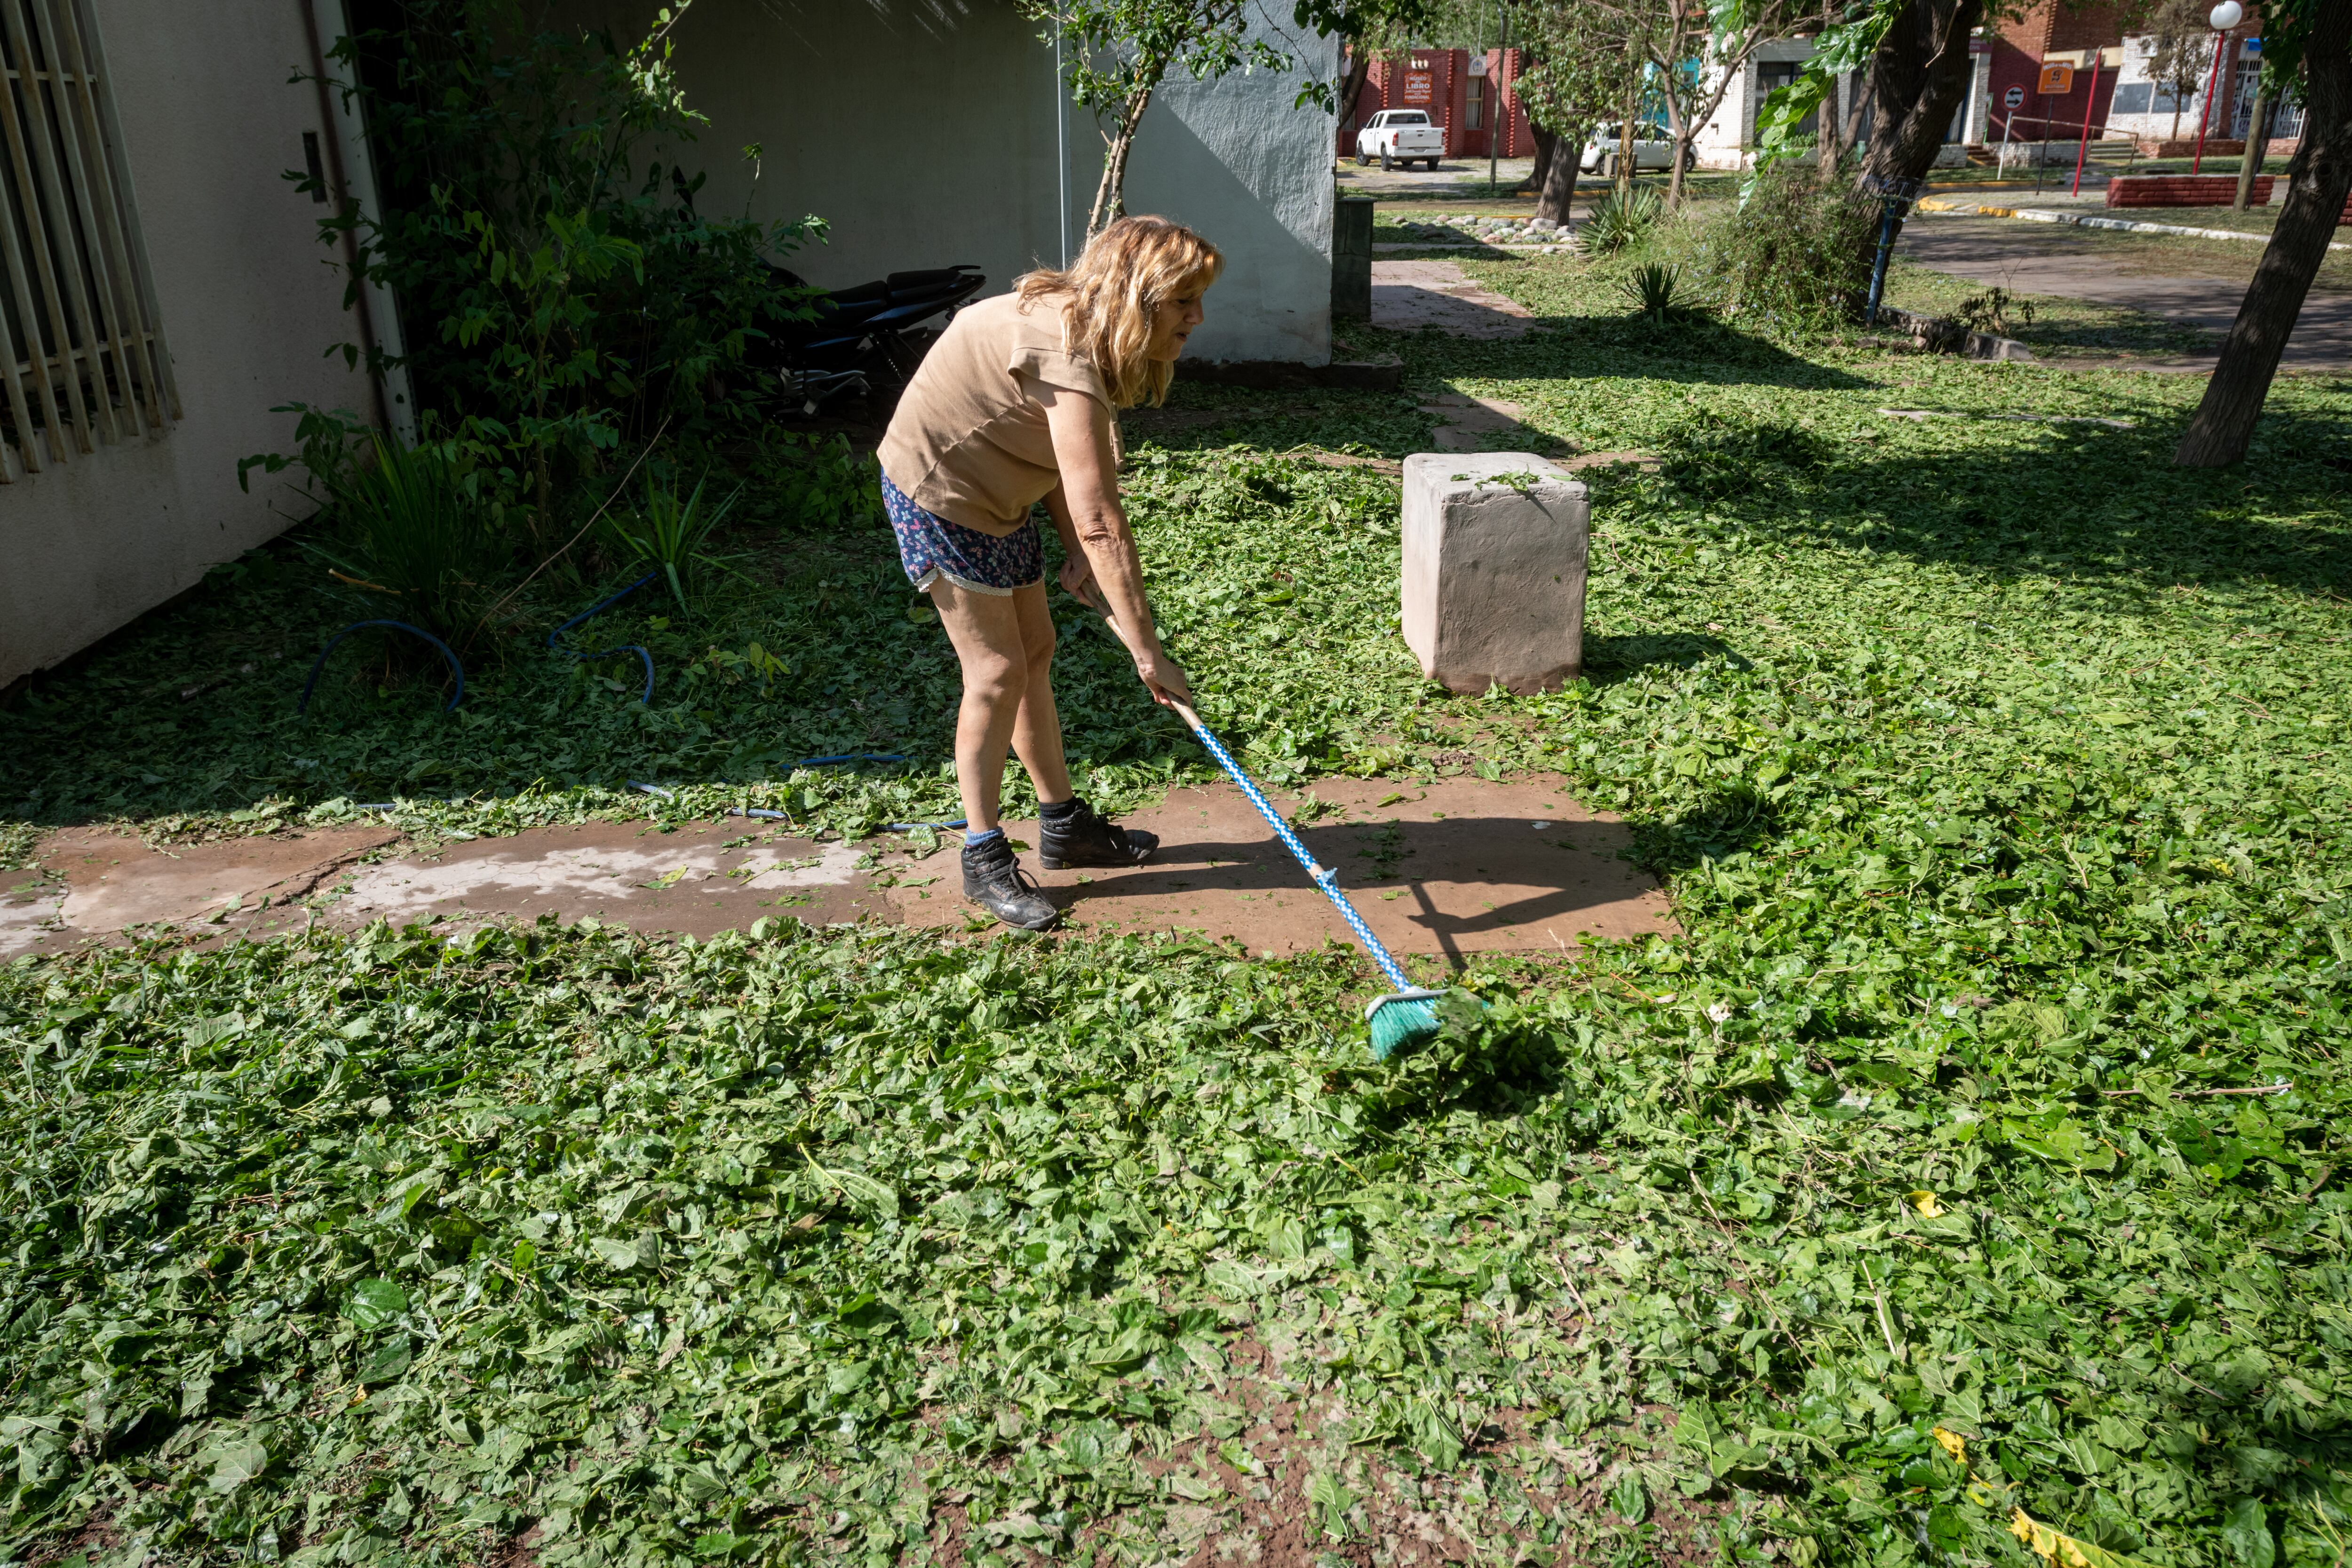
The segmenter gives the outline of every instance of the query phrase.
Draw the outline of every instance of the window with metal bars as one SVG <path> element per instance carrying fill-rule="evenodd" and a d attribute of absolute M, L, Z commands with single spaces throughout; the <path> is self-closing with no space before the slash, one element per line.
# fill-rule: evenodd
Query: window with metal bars
<path fill-rule="evenodd" d="M 95 452 L 97 443 L 162 435 L 181 414 L 142 238 L 122 162 L 122 142 L 88 0 L 0 0 L 0 483 Z"/>

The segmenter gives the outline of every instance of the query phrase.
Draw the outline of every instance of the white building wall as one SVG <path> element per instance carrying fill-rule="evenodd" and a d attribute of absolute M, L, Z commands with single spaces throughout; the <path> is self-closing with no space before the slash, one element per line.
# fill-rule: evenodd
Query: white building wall
<path fill-rule="evenodd" d="M 257 479 L 249 495 L 237 487 L 236 459 L 254 453 L 292 450 L 293 417 L 268 411 L 291 400 L 373 413 L 372 387 L 323 351 L 360 334 L 341 306 L 343 279 L 315 237 L 320 207 L 280 175 L 304 164 L 303 132 L 332 141 L 316 86 L 287 79 L 313 64 L 301 0 L 106 0 L 90 6 L 125 144 L 115 150 L 128 172 L 184 418 L 156 437 L 104 444 L 0 488 L 0 685 L 57 663 L 199 581 L 205 571 L 279 532 L 290 498 L 282 487 Z"/>
<path fill-rule="evenodd" d="M 1019 273 L 1063 261 L 1064 233 L 1077 247 L 1102 164 L 1102 141 L 1090 116 L 1063 101 L 1052 46 L 1007 3 L 957 5 L 928 0 L 761 0 L 761 5 L 698 5 L 671 33 L 686 101 L 711 124 L 677 160 L 711 176 L 699 205 L 709 213 L 748 211 L 765 221 L 816 214 L 829 222 L 829 241 L 786 259 L 820 287 L 853 286 L 894 271 L 972 262 L 987 272 L 989 294 L 1003 291 Z M 1160 214 L 1196 228 L 1224 252 L 1227 265 L 1187 357 L 1328 363 L 1333 116 L 1312 107 L 1293 108 L 1306 69 L 1294 73 L 1237 72 L 1213 82 L 1168 81 L 1147 112 L 1130 159 L 1126 193 L 1130 212 Z M 1337 45 L 1290 34 L 1287 5 L 1254 0 L 1255 29 L 1328 79 Z M 635 37 L 649 24 L 659 0 L 570 0 L 557 14 Z M 761 146 L 757 175 L 740 148 Z M 1067 174 L 1057 172 L 1057 115 Z"/>

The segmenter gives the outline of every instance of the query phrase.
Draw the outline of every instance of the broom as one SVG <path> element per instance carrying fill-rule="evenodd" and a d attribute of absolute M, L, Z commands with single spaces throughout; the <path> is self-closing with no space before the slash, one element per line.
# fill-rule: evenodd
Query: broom
<path fill-rule="evenodd" d="M 1385 1061 L 1396 1048 L 1433 1038 L 1440 1029 L 1432 1002 L 1444 993 L 1414 986 L 1338 886 L 1338 870 L 1318 865 L 1291 829 L 1223 744 L 1187 704 L 1174 701 L 1173 707 L 1267 822 L 1317 886 L 1332 901 L 1382 973 L 1399 989 L 1374 999 L 1366 1009 L 1373 1058 Z"/>

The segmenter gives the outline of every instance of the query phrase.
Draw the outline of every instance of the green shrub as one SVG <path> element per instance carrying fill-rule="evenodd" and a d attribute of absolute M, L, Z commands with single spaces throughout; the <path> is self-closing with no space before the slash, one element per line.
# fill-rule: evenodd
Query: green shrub
<path fill-rule="evenodd" d="M 1812 169 L 1784 162 L 1758 175 L 1736 212 L 1717 221 L 1708 243 L 1708 261 L 1723 288 L 1725 314 L 1783 332 L 1819 331 L 1858 312 L 1866 296 L 1877 206 L 1844 187 L 1822 192 Z"/>
<path fill-rule="evenodd" d="M 370 615 L 411 622 L 453 644 L 464 642 L 486 605 L 486 585 L 511 559 L 510 542 L 489 525 L 482 508 L 465 494 L 457 457 L 434 444 L 410 447 L 380 433 L 371 433 L 364 449 L 372 462 L 321 463 L 313 471 L 326 488 L 331 525 L 323 538 L 301 541 L 301 548 L 326 565 Z"/>
<path fill-rule="evenodd" d="M 321 222 L 323 238 L 356 246 L 355 279 L 382 277 L 399 295 L 417 403 L 491 463 L 511 494 L 528 497 L 542 531 L 551 525 L 557 490 L 601 466 L 601 453 L 661 431 L 693 438 L 750 425 L 762 379 L 743 363 L 756 336 L 806 311 L 806 291 L 781 288 L 761 258 L 793 247 L 822 230 L 815 218 L 785 225 L 698 214 L 692 198 L 703 181 L 657 155 L 641 164 L 641 148 L 677 157 L 702 120 L 686 107 L 658 37 L 625 47 L 608 33 L 539 22 L 511 0 L 401 0 L 394 25 L 341 40 L 336 56 L 356 78 L 383 178 L 381 213 L 338 212 Z"/>
<path fill-rule="evenodd" d="M 1655 229 L 1663 215 L 1663 201 L 1655 190 L 1637 185 L 1622 193 L 1613 190 L 1597 204 L 1578 233 L 1578 243 L 1590 255 L 1611 255 L 1641 240 Z"/>
<path fill-rule="evenodd" d="M 854 447 L 844 435 L 799 434 L 772 428 L 762 432 L 754 468 L 760 508 L 769 521 L 796 531 L 827 531 L 861 526 L 882 527 L 887 521 L 880 497 L 878 467 L 873 453 Z"/>

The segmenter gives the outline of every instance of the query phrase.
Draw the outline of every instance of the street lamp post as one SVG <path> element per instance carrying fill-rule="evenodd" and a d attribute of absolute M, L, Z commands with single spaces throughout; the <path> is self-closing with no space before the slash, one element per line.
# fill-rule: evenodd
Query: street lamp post
<path fill-rule="evenodd" d="M 2243 11 L 2238 0 L 2221 0 L 2209 14 L 2209 22 L 2216 33 L 2213 59 L 2199 124 L 2198 146 L 2192 161 L 2192 177 L 2201 171 L 2201 158 L 2217 89 L 2219 69 L 2230 33 L 2242 18 Z"/>

